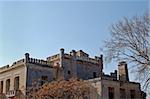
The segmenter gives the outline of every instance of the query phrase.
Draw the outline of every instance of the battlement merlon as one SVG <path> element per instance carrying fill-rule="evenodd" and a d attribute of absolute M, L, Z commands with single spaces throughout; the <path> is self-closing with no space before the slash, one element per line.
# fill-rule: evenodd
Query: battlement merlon
<path fill-rule="evenodd" d="M 76 60 L 80 60 L 93 63 L 97 64 L 101 64 L 102 67 L 103 63 L 103 55 L 97 56 L 96 56 L 93 58 L 89 57 L 89 54 L 88 54 L 81 50 L 77 51 L 73 50 L 69 53 L 65 53 L 65 51 L 62 47 L 60 50 L 60 53 L 49 57 L 47 57 L 47 61 L 52 62 L 58 60 L 62 61 L 61 60 L 63 56 L 63 58 L 71 59 L 71 57 L 75 56 Z"/>

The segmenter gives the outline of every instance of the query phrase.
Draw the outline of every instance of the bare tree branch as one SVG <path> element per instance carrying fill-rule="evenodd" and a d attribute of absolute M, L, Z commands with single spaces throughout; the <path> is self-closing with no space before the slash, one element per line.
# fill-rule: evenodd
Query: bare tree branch
<path fill-rule="evenodd" d="M 139 75 L 139 80 L 143 83 L 143 87 L 147 88 L 150 87 L 150 17 L 149 13 L 146 13 L 142 16 L 134 16 L 134 17 L 130 19 L 126 17 L 125 17 L 120 21 L 118 21 L 118 23 L 112 25 L 111 32 L 111 39 L 107 40 L 104 44 L 104 53 L 106 53 L 106 62 L 110 62 L 113 60 L 124 60 L 129 62 L 133 64 L 134 66 L 134 70 L 136 70 Z"/>

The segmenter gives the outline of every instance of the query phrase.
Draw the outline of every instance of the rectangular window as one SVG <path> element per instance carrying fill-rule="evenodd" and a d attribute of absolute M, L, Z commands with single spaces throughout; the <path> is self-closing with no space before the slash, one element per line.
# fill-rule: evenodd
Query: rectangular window
<path fill-rule="evenodd" d="M 130 93 L 131 99 L 135 99 L 135 90 L 130 90 Z"/>
<path fill-rule="evenodd" d="M 3 93 L 3 81 L 1 81 L 0 88 L 0 93 Z"/>
<path fill-rule="evenodd" d="M 96 78 L 96 72 L 93 72 L 93 78 Z"/>
<path fill-rule="evenodd" d="M 125 89 L 120 88 L 120 99 L 126 99 L 126 94 Z"/>
<path fill-rule="evenodd" d="M 48 81 L 48 76 L 42 76 L 41 79 L 41 85 L 42 85 Z"/>
<path fill-rule="evenodd" d="M 112 87 L 108 87 L 108 91 L 109 99 L 115 99 L 114 96 L 114 88 Z"/>
<path fill-rule="evenodd" d="M 69 76 L 71 74 L 69 70 L 68 72 Z"/>
<path fill-rule="evenodd" d="M 7 79 L 6 82 L 6 91 L 7 93 L 10 89 L 10 79 Z"/>
<path fill-rule="evenodd" d="M 14 90 L 19 90 L 19 76 L 17 77 L 15 77 L 14 82 Z"/>

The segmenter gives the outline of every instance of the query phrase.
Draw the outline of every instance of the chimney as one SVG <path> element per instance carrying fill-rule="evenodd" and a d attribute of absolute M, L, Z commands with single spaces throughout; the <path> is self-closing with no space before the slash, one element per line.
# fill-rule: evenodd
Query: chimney
<path fill-rule="evenodd" d="M 128 70 L 127 63 L 124 61 L 120 62 L 119 62 L 118 66 L 119 74 L 119 80 L 122 81 L 129 81 Z"/>

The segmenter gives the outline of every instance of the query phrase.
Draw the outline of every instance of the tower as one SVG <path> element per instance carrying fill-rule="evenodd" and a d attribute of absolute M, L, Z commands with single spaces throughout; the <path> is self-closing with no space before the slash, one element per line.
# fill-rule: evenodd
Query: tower
<path fill-rule="evenodd" d="M 127 63 L 124 61 L 120 62 L 119 62 L 118 66 L 119 74 L 119 80 L 122 81 L 129 81 L 128 70 Z"/>

